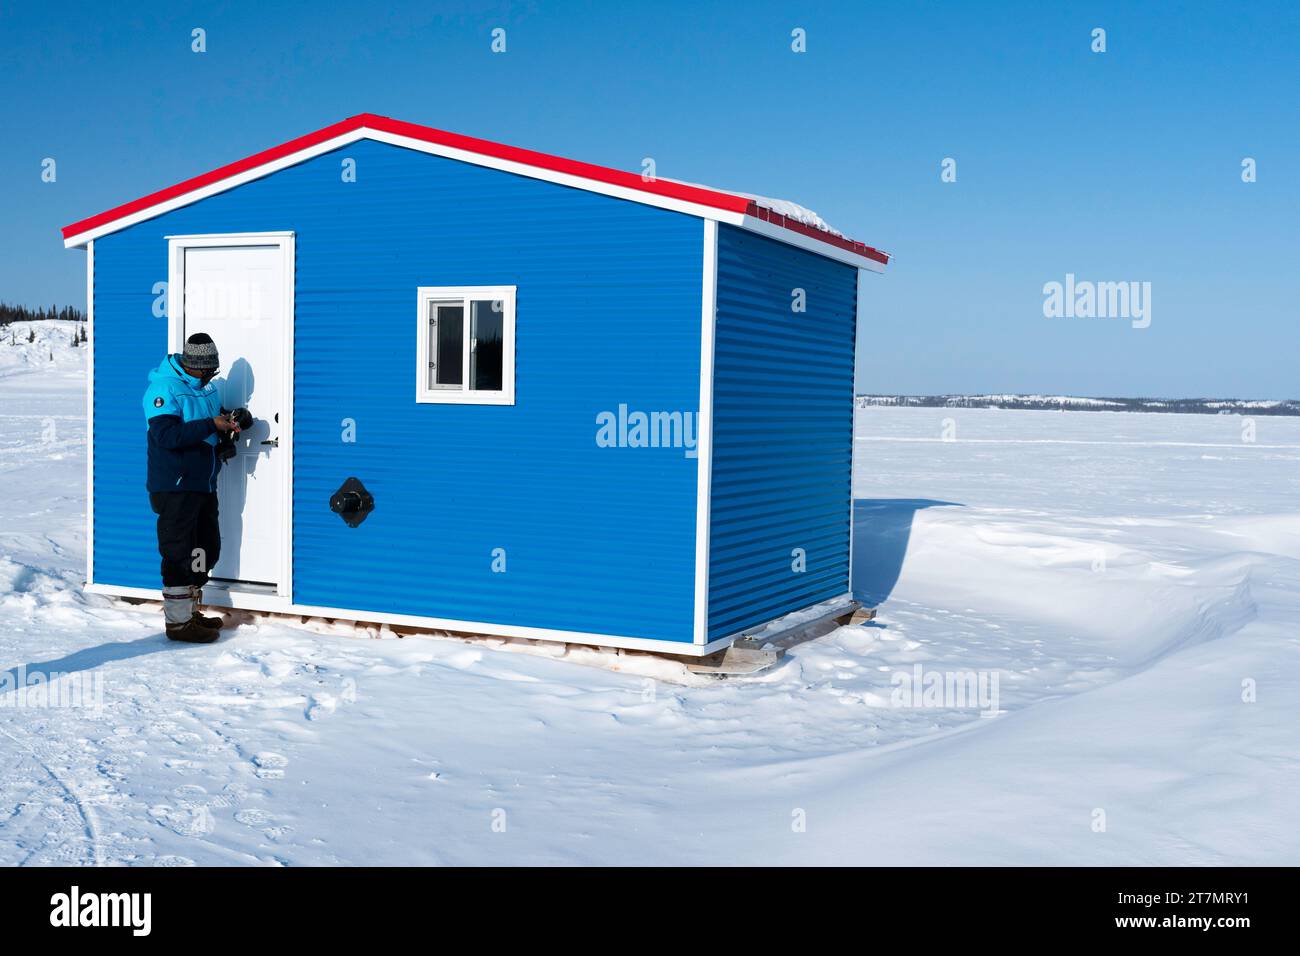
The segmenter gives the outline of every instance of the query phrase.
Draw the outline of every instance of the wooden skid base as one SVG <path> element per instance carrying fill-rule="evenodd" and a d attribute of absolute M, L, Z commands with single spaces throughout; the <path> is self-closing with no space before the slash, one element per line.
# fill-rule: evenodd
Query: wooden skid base
<path fill-rule="evenodd" d="M 861 624 L 875 619 L 877 613 L 875 608 L 860 607 L 850 613 L 836 618 L 836 623 L 842 626 L 851 626 Z"/>
<path fill-rule="evenodd" d="M 722 676 L 743 676 L 755 674 L 772 666 L 781 658 L 783 652 L 773 649 L 764 649 L 750 645 L 742 640 L 721 651 L 701 658 L 686 660 L 685 665 L 689 672 Z"/>
<path fill-rule="evenodd" d="M 860 624 L 875 618 L 876 609 L 855 607 L 850 612 L 835 611 L 776 630 L 768 628 L 752 637 L 741 637 L 728 647 L 707 655 L 695 657 L 645 649 L 619 648 L 618 653 L 645 654 L 679 662 L 691 673 L 724 677 L 753 675 L 773 667 L 784 655 L 787 647 L 818 637 L 834 627 Z M 589 644 L 518 638 L 473 632 L 340 618 L 360 626 L 372 625 L 390 630 L 399 636 L 430 634 L 464 640 L 517 641 L 560 648 L 591 651 L 600 649 Z M 306 623 L 308 616 L 296 612 L 286 613 L 269 610 L 236 610 L 224 605 L 204 605 L 202 609 L 210 613 L 279 618 L 291 625 Z M 114 594 L 114 599 L 133 605 L 159 605 L 156 599 Z"/>

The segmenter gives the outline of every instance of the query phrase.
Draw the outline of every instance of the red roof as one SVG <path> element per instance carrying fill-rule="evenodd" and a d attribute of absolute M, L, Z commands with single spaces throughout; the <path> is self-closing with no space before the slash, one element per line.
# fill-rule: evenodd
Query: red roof
<path fill-rule="evenodd" d="M 457 134 L 373 114 L 360 114 L 66 226 L 61 230 L 65 240 L 108 225 L 124 218 L 349 133 L 361 129 L 379 131 L 572 176 L 759 219 L 885 264 L 890 256 L 874 248 L 769 210 L 752 198 L 709 188 L 661 179 L 645 180 L 641 175 Z"/>

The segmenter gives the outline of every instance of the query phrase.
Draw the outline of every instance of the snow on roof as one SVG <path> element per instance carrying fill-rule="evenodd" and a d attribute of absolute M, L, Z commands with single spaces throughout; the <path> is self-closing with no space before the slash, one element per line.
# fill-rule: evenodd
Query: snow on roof
<path fill-rule="evenodd" d="M 844 252 L 880 264 L 888 263 L 890 255 L 844 236 L 811 211 L 795 203 L 738 192 L 719 190 L 663 178 L 646 179 L 641 175 L 470 137 L 372 114 L 363 113 L 66 226 L 62 231 L 66 246 L 77 246 L 109 233 L 361 138 L 403 145 L 569 185 L 730 222 L 772 234 L 772 227 L 796 233 Z"/>
<path fill-rule="evenodd" d="M 764 196 L 733 189 L 722 190 L 711 186 L 663 177 L 658 177 L 664 180 L 686 186 L 718 192 L 746 198 L 758 206 L 776 214 L 838 237 L 847 238 L 844 233 L 827 223 L 820 215 L 808 208 L 792 201 Z"/>
<path fill-rule="evenodd" d="M 815 212 L 792 201 L 753 195 L 749 197 L 763 207 L 817 229 L 846 238 L 843 233 L 829 224 Z M 743 193 L 739 195 L 749 195 Z"/>

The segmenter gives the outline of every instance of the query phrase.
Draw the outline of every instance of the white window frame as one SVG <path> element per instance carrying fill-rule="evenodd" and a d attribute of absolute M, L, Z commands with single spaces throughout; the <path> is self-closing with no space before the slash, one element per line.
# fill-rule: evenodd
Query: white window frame
<path fill-rule="evenodd" d="M 416 402 L 421 403 L 442 404 L 515 405 L 515 336 L 516 286 L 438 287 L 417 287 L 417 355 Z M 472 301 L 486 299 L 502 302 L 503 324 L 502 389 L 498 391 L 469 390 L 469 357 L 474 345 L 471 336 Z M 430 387 L 429 382 L 429 360 L 432 343 L 430 335 L 429 309 L 433 302 L 453 302 L 459 299 L 463 305 L 462 387 Z"/>

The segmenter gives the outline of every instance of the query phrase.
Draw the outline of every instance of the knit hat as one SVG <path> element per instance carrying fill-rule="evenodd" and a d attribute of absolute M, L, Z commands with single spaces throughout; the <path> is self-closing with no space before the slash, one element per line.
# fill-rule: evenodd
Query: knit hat
<path fill-rule="evenodd" d="M 183 366 L 199 370 L 219 369 L 219 358 L 217 349 L 209 334 L 198 332 L 189 336 L 184 347 L 181 360 Z"/>

